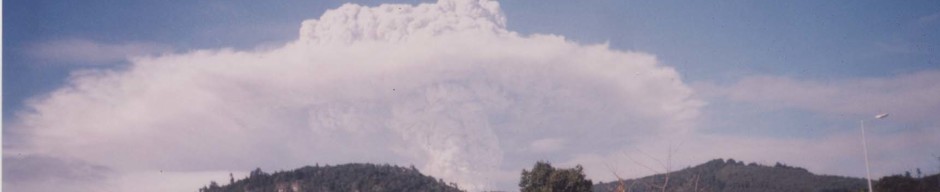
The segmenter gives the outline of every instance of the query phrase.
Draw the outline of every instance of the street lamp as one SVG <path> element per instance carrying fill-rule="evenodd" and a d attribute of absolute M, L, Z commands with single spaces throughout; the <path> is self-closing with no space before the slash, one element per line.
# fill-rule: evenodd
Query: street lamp
<path fill-rule="evenodd" d="M 865 119 L 861 120 L 860 121 L 860 127 L 862 135 L 863 146 L 863 150 L 865 157 L 865 161 L 866 171 L 867 181 L 869 192 L 873 192 L 873 190 L 870 172 L 868 156 L 867 141 L 865 137 L 865 130 L 864 125 Z M 875 119 L 882 119 L 888 117 L 888 113 L 883 113 L 875 116 Z"/>

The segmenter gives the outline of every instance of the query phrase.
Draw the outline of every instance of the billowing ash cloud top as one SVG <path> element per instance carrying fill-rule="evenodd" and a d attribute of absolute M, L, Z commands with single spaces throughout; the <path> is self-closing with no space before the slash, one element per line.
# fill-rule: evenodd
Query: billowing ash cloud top
<path fill-rule="evenodd" d="M 649 54 L 611 50 L 605 45 L 581 45 L 553 35 L 522 36 L 507 30 L 498 3 L 486 0 L 442 0 L 434 4 L 363 6 L 349 4 L 326 12 L 321 18 L 303 22 L 300 39 L 279 48 L 257 51 L 203 50 L 182 54 L 135 59 L 125 70 L 91 70 L 74 73 L 67 86 L 28 103 L 32 110 L 21 112 L 13 126 L 20 139 L 5 151 L 71 160 L 106 167 L 120 177 L 159 171 L 176 172 L 204 172 L 252 169 L 288 169 L 311 164 L 362 162 L 413 164 L 425 173 L 459 183 L 460 187 L 472 190 L 513 188 L 519 171 L 538 160 L 564 162 L 608 156 L 627 146 L 655 141 L 691 131 L 702 102 L 691 98 L 692 92 L 672 68 L 662 66 Z M 603 168 L 603 160 L 584 165 Z M 181 189 L 193 189 L 200 186 L 185 186 Z M 117 179 L 105 183 L 128 181 Z"/>
<path fill-rule="evenodd" d="M 411 39 L 426 38 L 448 34 L 463 33 L 470 35 L 485 33 L 493 33 L 500 34 L 507 33 L 505 27 L 506 19 L 499 9 L 499 5 L 496 1 L 474 0 L 445 0 L 434 4 L 421 4 L 416 6 L 385 4 L 375 7 L 365 7 L 353 4 L 347 4 L 337 9 L 326 12 L 319 20 L 310 20 L 304 21 L 300 33 L 300 41 L 304 42 L 327 43 L 349 43 L 355 41 L 406 41 Z"/>

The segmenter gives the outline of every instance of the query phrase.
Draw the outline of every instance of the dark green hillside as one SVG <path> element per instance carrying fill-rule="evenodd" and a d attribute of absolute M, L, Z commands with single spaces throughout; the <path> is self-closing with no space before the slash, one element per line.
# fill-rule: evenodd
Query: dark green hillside
<path fill-rule="evenodd" d="M 453 184 L 447 184 L 439 179 L 424 175 L 415 169 L 386 165 L 362 164 L 346 164 L 335 166 L 308 166 L 290 171 L 282 171 L 271 174 L 263 172 L 259 169 L 252 171 L 248 177 L 237 181 L 231 181 L 226 185 L 220 186 L 214 182 L 198 191 L 205 192 L 319 192 L 374 191 L 411 191 L 420 192 L 427 191 L 444 192 L 461 191 Z"/>
<path fill-rule="evenodd" d="M 928 176 L 920 177 L 921 178 L 913 177 L 908 173 L 904 175 L 899 175 L 887 176 L 880 179 L 874 184 L 875 191 L 882 192 L 940 192 L 940 173 Z"/>
<path fill-rule="evenodd" d="M 777 191 L 858 191 L 866 189 L 866 184 L 864 179 L 836 176 L 816 175 L 802 168 L 788 166 L 779 163 L 774 166 L 759 165 L 754 163 L 748 164 L 731 160 L 716 159 L 703 164 L 670 173 L 666 191 L 707 191 L 711 192 L 764 191 L 770 192 Z M 633 192 L 661 191 L 666 178 L 664 174 L 659 174 L 636 179 L 625 180 L 623 184 Z M 607 183 L 599 183 L 594 186 L 594 191 L 598 192 L 615 191 L 621 183 L 615 181 Z"/>

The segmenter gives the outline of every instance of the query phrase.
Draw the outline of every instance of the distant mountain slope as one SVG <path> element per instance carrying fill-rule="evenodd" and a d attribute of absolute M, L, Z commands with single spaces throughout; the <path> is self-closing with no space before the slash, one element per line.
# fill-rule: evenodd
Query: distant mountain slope
<path fill-rule="evenodd" d="M 462 191 L 453 184 L 447 184 L 442 180 L 424 175 L 415 169 L 386 165 L 362 164 L 345 164 L 336 166 L 308 166 L 290 171 L 276 172 L 272 174 L 265 173 L 258 169 L 251 172 L 248 178 L 234 181 L 227 185 L 221 186 L 213 182 L 199 190 L 203 192 L 344 192 L 367 191 L 412 191 L 417 192 L 432 191 L 451 192 Z"/>
<path fill-rule="evenodd" d="M 816 175 L 804 169 L 780 164 L 773 166 L 760 165 L 753 163 L 746 165 L 742 162 L 731 160 L 716 159 L 703 164 L 670 173 L 666 191 L 698 191 L 721 192 L 756 191 L 772 192 L 809 191 L 859 191 L 867 189 L 865 179 L 838 176 Z M 661 186 L 666 182 L 664 173 L 636 179 L 624 180 L 624 185 L 633 192 L 661 191 Z M 593 188 L 595 192 L 615 191 L 620 184 L 618 181 L 606 183 L 598 183 Z"/>

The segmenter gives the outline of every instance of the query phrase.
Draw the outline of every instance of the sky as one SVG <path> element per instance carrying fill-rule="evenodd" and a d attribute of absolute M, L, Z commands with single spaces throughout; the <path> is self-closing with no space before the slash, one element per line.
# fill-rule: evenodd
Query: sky
<path fill-rule="evenodd" d="M 14 191 L 48 191 L 50 186 L 69 186 L 75 191 L 185 191 L 228 178 L 228 172 L 240 177 L 257 166 L 267 171 L 292 169 L 306 165 L 363 162 L 414 165 L 424 173 L 452 181 L 469 190 L 513 190 L 522 170 L 542 159 L 560 166 L 584 165 L 587 176 L 596 181 L 612 181 L 616 176 L 638 177 L 724 158 L 767 164 L 778 162 L 803 167 L 817 174 L 865 176 L 859 125 L 864 120 L 874 178 L 920 168 L 927 173 L 940 173 L 940 84 L 940 3 L 933 1 L 735 1 L 713 2 L 648 1 L 511 1 L 468 0 L 412 1 L 314 1 L 292 0 L 260 3 L 252 1 L 84 1 L 4 0 L 3 13 L 3 189 Z M 888 119 L 873 119 L 879 113 L 890 113 Z"/>

